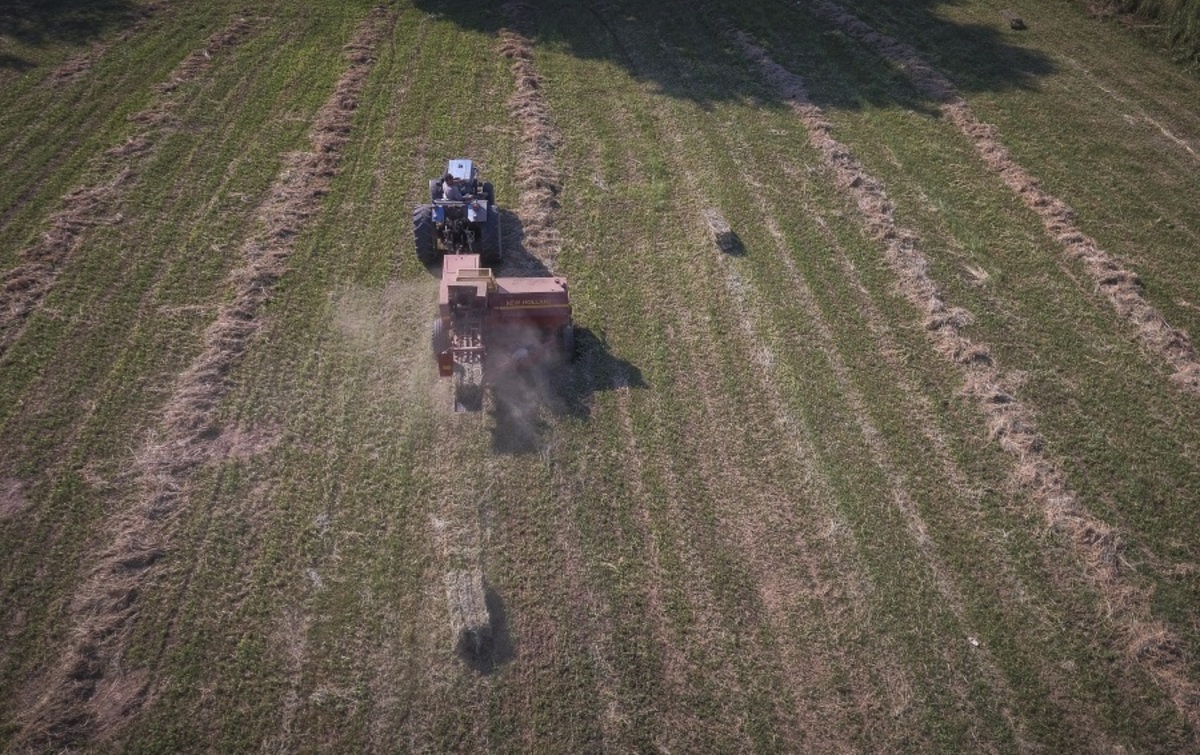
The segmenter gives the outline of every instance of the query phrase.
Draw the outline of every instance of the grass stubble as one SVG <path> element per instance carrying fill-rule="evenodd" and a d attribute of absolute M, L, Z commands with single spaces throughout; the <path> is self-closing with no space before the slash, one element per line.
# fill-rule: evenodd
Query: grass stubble
<path fill-rule="evenodd" d="M 75 625 L 59 663 L 35 684 L 31 707 L 20 716 L 23 725 L 15 740 L 18 746 L 71 746 L 114 731 L 139 710 L 149 694 L 149 676 L 144 671 L 126 669 L 121 655 L 139 611 L 139 594 L 153 577 L 156 565 L 170 551 L 173 526 L 187 501 L 187 481 L 196 468 L 239 453 L 256 452 L 270 440 L 250 439 L 250 449 L 243 448 L 246 435 L 236 428 L 222 428 L 213 422 L 215 410 L 230 388 L 227 373 L 241 360 L 261 325 L 256 315 L 270 297 L 274 283 L 284 274 L 296 237 L 317 209 L 339 167 L 342 150 L 348 141 L 358 95 L 373 63 L 373 47 L 386 35 L 393 16 L 382 9 L 371 16 L 345 49 L 348 69 L 336 85 L 334 93 L 318 113 L 311 134 L 311 151 L 292 154 L 255 216 L 260 229 L 242 248 L 245 265 L 232 271 L 226 281 L 233 294 L 204 334 L 205 349 L 179 378 L 163 410 L 159 432 L 136 454 L 135 465 L 142 480 L 143 500 L 109 520 L 112 542 L 98 558 L 70 603 Z M 167 87 L 203 69 L 211 56 L 211 45 L 189 57 Z M 169 110 L 154 109 L 147 116 L 153 120 L 169 118 Z M 143 148 L 135 137 L 125 148 L 135 152 Z M 243 19 L 232 27 L 243 33 L 249 28 Z"/>

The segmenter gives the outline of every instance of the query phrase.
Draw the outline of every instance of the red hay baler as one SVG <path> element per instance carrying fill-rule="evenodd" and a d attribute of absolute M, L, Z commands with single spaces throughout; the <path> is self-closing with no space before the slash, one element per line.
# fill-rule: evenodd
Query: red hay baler
<path fill-rule="evenodd" d="M 489 268 L 480 267 L 480 255 L 445 255 L 438 302 L 439 314 L 432 327 L 432 345 L 441 376 L 455 379 L 455 411 L 477 410 L 482 407 L 483 390 L 512 372 L 568 362 L 574 358 L 575 340 L 567 283 L 562 277 L 495 277 Z"/>

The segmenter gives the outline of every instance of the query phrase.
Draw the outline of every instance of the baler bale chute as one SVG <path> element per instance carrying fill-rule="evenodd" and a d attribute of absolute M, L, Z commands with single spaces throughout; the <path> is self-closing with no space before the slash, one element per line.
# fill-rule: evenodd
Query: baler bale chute
<path fill-rule="evenodd" d="M 493 186 L 489 183 L 479 181 L 477 168 L 470 159 L 449 160 L 446 172 L 457 181 L 456 186 L 466 198 L 460 200 L 444 197 L 443 180 L 439 178 L 429 180 L 430 203 L 418 205 L 413 211 L 413 230 L 415 251 L 419 260 L 426 265 L 434 265 L 443 254 L 479 254 L 485 264 L 498 264 L 502 258 L 502 245 L 499 211 L 495 204 Z"/>
<path fill-rule="evenodd" d="M 575 349 L 575 337 L 567 283 L 562 277 L 495 277 L 490 269 L 481 266 L 479 255 L 446 255 L 443 259 L 443 272 L 439 294 L 439 315 L 432 325 L 432 344 L 440 375 L 455 380 L 455 412 L 481 409 L 484 390 L 513 372 L 572 361 Z"/>

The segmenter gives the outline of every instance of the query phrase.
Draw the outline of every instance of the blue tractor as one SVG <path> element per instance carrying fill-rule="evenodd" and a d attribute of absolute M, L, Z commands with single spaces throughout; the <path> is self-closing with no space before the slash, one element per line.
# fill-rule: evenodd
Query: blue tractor
<path fill-rule="evenodd" d="M 443 191 L 443 178 L 430 179 L 429 184 L 430 203 L 416 206 L 413 215 L 413 230 L 416 255 L 421 262 L 427 265 L 436 265 L 444 254 L 478 254 L 485 265 L 497 265 L 502 259 L 501 233 L 499 212 L 495 205 L 492 184 L 478 181 L 477 169 L 470 159 L 451 159 L 445 172 L 454 179 L 454 187 L 461 194 L 462 198 L 446 198 Z"/>

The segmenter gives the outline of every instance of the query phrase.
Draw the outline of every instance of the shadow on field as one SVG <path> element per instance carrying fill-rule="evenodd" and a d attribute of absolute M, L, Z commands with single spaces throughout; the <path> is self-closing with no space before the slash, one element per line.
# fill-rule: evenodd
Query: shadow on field
<path fill-rule="evenodd" d="M 580 58 L 616 64 L 637 80 L 652 84 L 660 93 L 706 105 L 751 97 L 767 104 L 784 105 L 724 34 L 726 28 L 748 33 L 776 62 L 805 79 L 814 105 L 849 109 L 895 106 L 919 110 L 931 109 L 895 69 L 796 0 L 766 0 L 752 4 L 734 0 L 638 2 L 631 0 L 529 0 L 501 5 L 462 0 L 414 0 L 417 8 L 470 30 L 493 35 L 514 26 L 538 48 L 551 48 Z M 938 7 L 955 4 L 955 0 L 911 0 L 902 4 L 877 0 L 843 0 L 840 5 L 878 30 L 916 47 L 928 62 L 941 70 L 963 92 L 1031 88 L 1036 80 L 1056 70 L 1049 56 L 1014 43 L 1014 34 L 1033 33 L 1013 31 L 998 12 L 989 24 L 961 24 L 939 16 Z M 504 11 L 513 6 L 523 9 L 519 20 Z M 1038 29 L 1036 15 L 1025 14 L 1033 30 Z M 604 92 L 604 80 L 592 82 L 598 94 Z"/>
<path fill-rule="evenodd" d="M 647 387 L 640 370 L 633 364 L 612 354 L 605 341 L 590 330 L 576 325 L 576 359 L 573 363 L 512 373 L 492 386 L 489 412 L 492 422 L 492 450 L 504 454 L 521 454 L 539 452 L 546 448 L 551 417 L 571 417 L 585 419 L 591 416 L 591 396 L 598 391 Z"/>
<path fill-rule="evenodd" d="M 518 215 L 512 211 L 501 208 L 499 211 L 502 236 L 503 260 L 495 271 L 497 276 L 522 277 L 535 277 L 552 276 L 553 274 L 543 261 L 527 249 L 524 242 L 525 236 L 524 227 Z"/>
<path fill-rule="evenodd" d="M 131 0 L 0 0 L 0 39 L 12 39 L 25 45 L 37 47 L 58 43 L 82 45 L 115 28 L 135 23 L 144 13 L 143 6 Z M 16 56 L 0 53 L 0 66 L 21 69 L 32 64 Z"/>
<path fill-rule="evenodd" d="M 465 644 L 459 645 L 458 655 L 467 666 L 481 675 L 489 675 L 515 658 L 515 651 L 508 622 L 504 601 L 492 587 L 485 587 L 485 602 L 489 617 L 489 630 L 486 641 L 481 644 L 478 650 Z"/>

